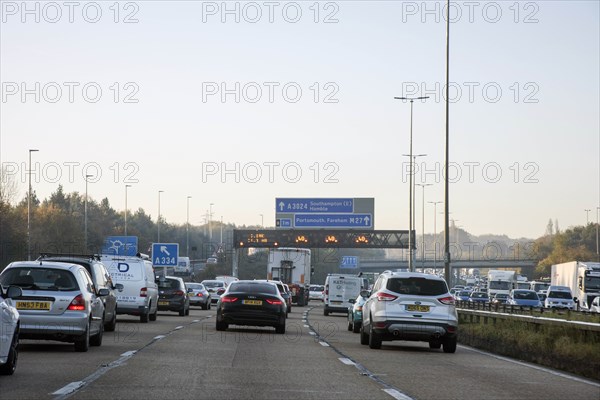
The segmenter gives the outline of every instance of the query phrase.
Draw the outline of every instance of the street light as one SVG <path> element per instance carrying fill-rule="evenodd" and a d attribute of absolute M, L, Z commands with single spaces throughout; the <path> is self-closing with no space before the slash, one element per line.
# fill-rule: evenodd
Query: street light
<path fill-rule="evenodd" d="M 449 243 L 449 167 L 449 85 L 449 65 L 450 43 L 450 0 L 447 0 L 446 36 L 446 81 L 445 90 L 446 94 L 445 99 L 445 167 L 444 203 L 445 247 L 444 254 L 445 280 L 450 287 L 452 287 L 451 276 L 451 265 Z"/>
<path fill-rule="evenodd" d="M 165 192 L 163 190 L 159 190 L 158 193 L 158 209 L 157 228 L 157 243 L 160 243 L 160 221 L 161 217 L 160 208 L 160 194 Z"/>
<path fill-rule="evenodd" d="M 186 229 L 186 256 L 189 257 L 189 199 L 193 197 L 191 196 L 187 196 L 187 210 Z"/>
<path fill-rule="evenodd" d="M 263 214 L 259 214 L 261 218 L 261 228 L 264 228 L 264 218 Z"/>
<path fill-rule="evenodd" d="M 220 219 L 221 224 L 220 227 L 220 243 L 222 246 L 223 242 L 223 216 L 221 216 Z"/>
<path fill-rule="evenodd" d="M 212 207 L 214 204 L 215 203 L 210 203 L 209 208 L 210 209 L 208 219 L 209 235 L 209 239 L 212 244 L 212 226 L 211 222 L 212 220 L 212 216 L 213 212 L 212 211 Z"/>
<path fill-rule="evenodd" d="M 127 236 L 127 216 L 128 212 L 127 193 L 127 188 L 132 186 L 133 185 L 126 184 L 125 187 L 125 205 L 124 224 L 124 235 Z"/>
<path fill-rule="evenodd" d="M 409 164 L 410 164 L 409 168 L 410 172 L 409 187 L 409 232 L 411 232 L 409 235 L 409 270 L 413 271 L 412 261 L 413 257 L 412 250 L 412 238 L 411 240 L 412 233 L 415 229 L 415 185 L 413 178 L 413 167 L 416 163 L 416 158 L 425 156 L 428 154 L 419 154 L 415 155 L 407 154 L 403 154 L 403 156 L 409 157 Z"/>
<path fill-rule="evenodd" d="M 434 272 L 437 273 L 437 242 L 437 231 L 436 222 L 437 208 L 437 204 L 442 203 L 442 201 L 437 201 L 433 202 L 429 201 L 428 203 L 433 204 L 434 206 Z"/>
<path fill-rule="evenodd" d="M 425 247 L 424 238 L 424 217 L 425 213 L 424 209 L 425 199 L 425 188 L 426 186 L 430 186 L 433 184 L 415 184 L 417 185 L 421 187 L 422 187 L 422 235 L 421 252 L 422 268 L 424 269 L 425 265 L 424 260 Z"/>
<path fill-rule="evenodd" d="M 394 99 L 406 101 L 406 100 L 410 101 L 410 140 L 409 161 L 410 165 L 409 190 L 409 215 L 410 213 L 409 222 L 409 271 L 413 271 L 412 260 L 412 242 L 411 238 L 413 227 L 413 218 L 412 207 L 413 193 L 412 195 L 413 186 L 412 182 L 413 176 L 413 139 L 413 104 L 414 100 L 426 100 L 429 96 L 422 96 L 414 98 L 408 97 L 394 97 Z"/>
<path fill-rule="evenodd" d="M 599 217 L 600 207 L 596 207 L 596 248 L 597 258 L 597 262 L 600 262 L 600 255 L 599 236 L 599 224 L 600 222 Z"/>
<path fill-rule="evenodd" d="M 586 213 L 586 226 L 589 225 L 589 211 L 590 213 L 591 209 L 586 209 L 584 210 Z"/>
<path fill-rule="evenodd" d="M 94 176 L 92 175 L 85 175 L 85 195 L 84 216 L 84 238 L 85 236 L 84 243 L 84 252 L 87 252 L 88 246 L 88 237 L 87 218 L 87 214 L 88 192 L 88 178 L 90 178 Z"/>
<path fill-rule="evenodd" d="M 28 260 L 31 261 L 31 238 L 30 229 L 31 211 L 31 207 L 30 205 L 32 188 L 31 183 L 31 153 L 40 151 L 37 149 L 29 149 L 29 158 L 28 181 L 28 188 L 27 205 L 28 209 L 27 226 L 27 233 L 28 255 Z"/>

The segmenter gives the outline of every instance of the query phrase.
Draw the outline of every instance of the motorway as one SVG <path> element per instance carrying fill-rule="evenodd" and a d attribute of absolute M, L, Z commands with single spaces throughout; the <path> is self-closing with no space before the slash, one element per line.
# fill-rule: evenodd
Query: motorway
<path fill-rule="evenodd" d="M 102 347 L 92 347 L 88 353 L 75 353 L 72 344 L 25 340 L 21 341 L 19 362 L 15 376 L 0 376 L 0 399 L 182 399 L 368 399 L 557 399 L 600 400 L 600 383 L 580 378 L 553 370 L 497 356 L 460 345 L 455 354 L 446 354 L 439 350 L 430 350 L 426 342 L 385 342 L 381 350 L 373 350 L 359 344 L 359 335 L 347 331 L 345 317 L 339 313 L 324 317 L 321 303 L 313 301 L 308 307 L 294 307 L 287 322 L 286 335 L 276 335 L 272 328 L 234 327 L 225 332 L 215 331 L 214 309 L 205 311 L 194 307 L 188 317 L 180 317 L 175 313 L 160 312 L 157 321 L 142 325 L 136 317 L 120 316 L 116 332 L 105 332 Z"/>

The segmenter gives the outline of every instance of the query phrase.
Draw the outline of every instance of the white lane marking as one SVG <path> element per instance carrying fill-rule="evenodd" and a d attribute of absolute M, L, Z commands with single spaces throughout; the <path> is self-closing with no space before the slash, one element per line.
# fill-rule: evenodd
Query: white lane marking
<path fill-rule="evenodd" d="M 80 387 L 84 385 L 84 381 L 75 381 L 77 382 L 72 382 L 68 384 L 62 388 L 50 394 L 55 395 L 65 395 L 73 392 L 80 388 Z"/>
<path fill-rule="evenodd" d="M 178 326 L 173 329 L 175 330 L 179 330 L 185 328 L 182 326 Z"/>
<path fill-rule="evenodd" d="M 473 348 L 468 346 L 461 345 L 458 347 L 468 350 L 484 355 L 486 355 L 500 360 L 510 362 L 522 366 L 528 367 L 534 369 L 567 379 L 586 384 L 600 388 L 600 383 L 569 375 L 564 373 L 540 366 L 516 360 L 510 358 L 497 355 Z"/>
<path fill-rule="evenodd" d="M 383 389 L 384 393 L 385 392 L 394 398 L 398 400 L 413 400 L 412 398 L 406 395 L 395 389 Z"/>
<path fill-rule="evenodd" d="M 137 351 L 138 350 L 132 350 L 121 354 L 122 357 L 129 357 L 134 355 Z"/>
<path fill-rule="evenodd" d="M 306 328 L 310 328 L 310 326 L 306 324 L 302 325 Z"/>
<path fill-rule="evenodd" d="M 196 323 L 200 322 L 200 320 L 193 320 L 192 323 Z"/>
<path fill-rule="evenodd" d="M 156 336 L 152 339 L 154 340 L 158 340 L 162 339 L 166 337 L 165 335 L 159 335 L 157 336 Z"/>
<path fill-rule="evenodd" d="M 310 331 L 309 334 L 312 335 L 316 335 L 316 333 L 312 331 Z"/>
<path fill-rule="evenodd" d="M 330 345 L 328 343 L 320 341 L 319 344 L 325 347 L 330 347 Z"/>
<path fill-rule="evenodd" d="M 347 358 L 338 358 L 340 361 L 346 365 L 355 365 L 355 363 L 354 362 Z"/>

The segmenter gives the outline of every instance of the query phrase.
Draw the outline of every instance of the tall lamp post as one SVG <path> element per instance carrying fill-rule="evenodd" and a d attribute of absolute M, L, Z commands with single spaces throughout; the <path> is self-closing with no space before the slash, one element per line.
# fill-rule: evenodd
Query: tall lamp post
<path fill-rule="evenodd" d="M 40 151 L 37 149 L 29 149 L 29 157 L 28 180 L 28 186 L 27 207 L 28 211 L 27 224 L 27 231 L 28 261 L 32 260 L 31 259 L 31 235 L 30 231 L 31 217 L 31 205 L 30 207 L 32 189 L 31 182 L 31 153 Z"/>
<path fill-rule="evenodd" d="M 220 243 L 222 246 L 223 242 L 223 216 L 221 216 L 220 219 Z"/>
<path fill-rule="evenodd" d="M 161 217 L 160 208 L 160 203 L 161 193 L 165 193 L 164 192 L 163 190 L 159 190 L 158 193 L 158 209 L 157 228 L 157 243 L 160 243 L 160 221 Z"/>
<path fill-rule="evenodd" d="M 436 201 L 434 202 L 430 201 L 427 203 L 433 204 L 434 206 L 434 272 L 437 273 L 437 243 L 438 245 L 437 238 L 436 215 L 437 213 L 437 204 L 442 203 L 442 201 Z"/>
<path fill-rule="evenodd" d="M 596 207 L 596 248 L 597 258 L 597 262 L 600 262 L 600 252 L 599 233 L 599 217 L 600 207 Z"/>
<path fill-rule="evenodd" d="M 408 263 L 409 267 L 409 271 L 413 271 L 412 254 L 412 237 L 411 239 L 413 228 L 413 214 L 412 210 L 413 190 L 413 139 L 413 104 L 414 100 L 426 100 L 429 96 L 423 96 L 419 97 L 394 97 L 394 99 L 406 101 L 410 101 L 410 134 L 409 161 L 410 165 L 409 190 L 409 258 Z"/>
<path fill-rule="evenodd" d="M 586 213 L 586 225 L 590 224 L 589 223 L 589 212 L 592 210 L 590 209 L 586 209 L 584 210 Z"/>
<path fill-rule="evenodd" d="M 88 231 L 87 216 L 88 190 L 88 178 L 94 177 L 92 176 L 94 175 L 85 175 L 85 193 L 84 214 L 84 252 L 87 252 L 88 246 Z"/>
<path fill-rule="evenodd" d="M 187 196 L 187 210 L 186 229 L 186 256 L 189 257 L 189 199 L 193 198 L 191 197 L 193 196 Z"/>
<path fill-rule="evenodd" d="M 264 228 L 264 216 L 263 214 L 259 214 L 261 218 L 261 228 Z"/>
<path fill-rule="evenodd" d="M 449 243 L 449 175 L 449 65 L 450 43 L 450 20 L 449 16 L 450 10 L 450 0 L 447 0 L 446 33 L 446 75 L 445 118 L 445 180 L 444 201 L 444 224 L 445 240 L 444 257 L 445 279 L 448 285 L 452 288 L 451 275 L 451 265 Z"/>
<path fill-rule="evenodd" d="M 209 239 L 212 244 L 212 222 L 211 224 L 213 212 L 212 211 L 212 207 L 214 204 L 215 203 L 210 203 L 209 208 L 208 223 L 209 235 Z"/>
<path fill-rule="evenodd" d="M 425 254 L 424 231 L 424 220 L 425 212 L 424 208 L 425 202 L 425 188 L 426 186 L 430 186 L 433 184 L 415 184 L 418 186 L 422 187 L 422 233 L 421 254 L 421 258 L 422 266 L 423 270 L 425 268 L 425 264 L 424 260 Z"/>
<path fill-rule="evenodd" d="M 403 154 L 403 156 L 409 157 L 411 161 L 409 163 L 410 176 L 409 185 L 410 186 L 409 193 L 409 231 L 412 233 L 415 229 L 415 220 L 416 222 L 415 213 L 415 182 L 413 176 L 413 166 L 416 165 L 416 158 L 426 156 L 426 154 L 419 154 L 413 155 L 407 154 Z M 413 235 L 409 233 L 409 270 L 412 271 L 414 270 L 413 259 L 413 255 L 412 248 L 414 244 L 411 237 Z"/>
<path fill-rule="evenodd" d="M 125 187 L 125 204 L 124 223 L 124 235 L 127 236 L 127 217 L 128 211 L 127 192 L 128 192 L 127 188 L 132 186 L 128 184 L 126 184 Z"/>

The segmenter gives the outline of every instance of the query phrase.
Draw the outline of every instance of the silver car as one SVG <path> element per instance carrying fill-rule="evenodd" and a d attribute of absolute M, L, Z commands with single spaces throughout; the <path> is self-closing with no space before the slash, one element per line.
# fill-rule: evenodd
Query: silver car
<path fill-rule="evenodd" d="M 13 286 L 7 288 L 5 292 L 0 284 L 0 375 L 11 375 L 15 372 L 18 358 L 18 348 L 19 338 L 20 318 L 19 313 L 13 305 L 13 298 L 21 297 L 22 293 L 20 288 Z"/>
<path fill-rule="evenodd" d="M 202 307 L 203 311 L 211 308 L 211 296 L 210 294 L 203 284 L 198 283 L 186 282 L 185 284 L 188 294 L 189 298 L 190 306 L 194 306 L 198 305 Z"/>
<path fill-rule="evenodd" d="M 104 328 L 104 306 L 100 296 L 108 296 L 108 289 L 99 289 L 97 295 L 89 274 L 83 266 L 69 263 L 45 261 L 23 261 L 10 263 L 0 274 L 0 284 L 5 287 L 12 285 L 22 288 L 22 295 L 14 301 L 21 318 L 20 339 L 35 339 L 54 340 L 74 343 L 75 351 L 84 352 L 91 346 L 101 346 Z"/>
<path fill-rule="evenodd" d="M 211 303 L 217 303 L 222 294 L 226 291 L 227 285 L 224 281 L 218 280 L 203 280 L 201 283 L 205 286 L 210 295 L 211 299 Z"/>
<path fill-rule="evenodd" d="M 426 341 L 432 349 L 438 349 L 443 346 L 443 351 L 447 353 L 455 353 L 457 345 L 458 317 L 455 307 L 455 300 L 450 294 L 446 283 L 442 278 L 428 274 L 408 272 L 396 272 L 386 271 L 380 275 L 373 287 L 372 293 L 364 292 L 369 297 L 363 307 L 363 321 L 360 332 L 361 344 L 368 344 L 370 348 L 377 349 L 381 347 L 383 341 L 399 340 Z"/>

